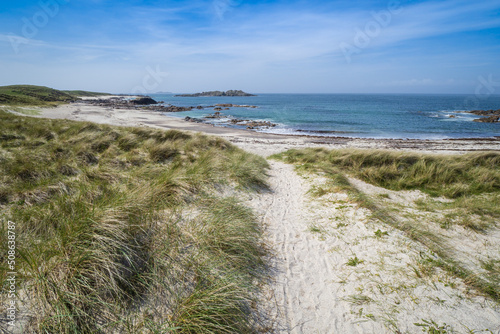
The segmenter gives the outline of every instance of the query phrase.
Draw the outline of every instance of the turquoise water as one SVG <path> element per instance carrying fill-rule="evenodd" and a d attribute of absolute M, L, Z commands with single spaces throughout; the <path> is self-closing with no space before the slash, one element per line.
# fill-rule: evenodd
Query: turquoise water
<path fill-rule="evenodd" d="M 462 111 L 477 109 L 500 109 L 500 95 L 495 95 L 478 97 L 465 95 L 433 95 L 381 94 L 260 94 L 254 97 L 176 97 L 172 95 L 152 94 L 154 99 L 178 106 L 205 106 L 220 103 L 228 103 L 244 105 L 257 105 L 258 109 L 244 108 L 233 108 L 221 111 L 224 115 L 241 119 L 264 120 L 279 124 L 274 128 L 258 130 L 264 132 L 286 134 L 352 137 L 375 138 L 440 139 L 449 138 L 472 138 L 500 136 L 500 123 L 484 123 L 472 122 L 478 116 L 465 113 Z M 200 118 L 214 112 L 211 108 L 178 113 L 169 113 L 169 115 L 183 118 L 187 116 Z M 220 121 L 215 120 L 217 126 Z M 456 116 L 450 119 L 450 115 Z"/>

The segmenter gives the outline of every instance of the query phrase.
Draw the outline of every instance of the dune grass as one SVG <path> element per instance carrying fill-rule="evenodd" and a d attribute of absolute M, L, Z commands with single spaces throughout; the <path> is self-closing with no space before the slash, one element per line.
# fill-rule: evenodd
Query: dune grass
<path fill-rule="evenodd" d="M 417 206 L 424 211 L 439 211 L 446 212 L 442 225 L 443 229 L 455 224 L 468 228 L 478 233 L 486 233 L 493 228 L 497 228 L 500 215 L 500 154 L 495 152 L 483 152 L 460 155 L 440 155 L 378 150 L 329 150 L 321 148 L 311 148 L 298 150 L 293 149 L 271 157 L 297 166 L 298 170 L 317 173 L 326 176 L 329 182 L 311 192 L 318 195 L 336 191 L 345 191 L 360 205 L 370 210 L 374 217 L 404 232 L 412 239 L 420 242 L 440 257 L 431 260 L 433 266 L 442 268 L 460 278 L 480 292 L 500 302 L 500 268 L 496 260 L 486 261 L 481 265 L 483 272 L 477 272 L 468 268 L 447 248 L 441 236 L 413 222 L 399 219 L 381 203 L 363 193 L 351 185 L 347 177 L 354 177 L 374 185 L 395 191 L 404 190 L 419 190 L 430 195 L 430 198 L 441 197 L 449 200 L 443 201 L 417 201 Z"/>
<path fill-rule="evenodd" d="M 417 189 L 434 196 L 444 196 L 450 198 L 456 198 L 466 195 L 475 195 L 484 193 L 500 191 L 500 154 L 493 152 L 470 153 L 465 155 L 436 155 L 412 153 L 405 153 L 382 150 L 330 150 L 320 149 L 291 150 L 280 156 L 290 163 L 311 164 L 319 164 L 335 166 L 366 182 L 393 190 L 406 190 Z"/>
<path fill-rule="evenodd" d="M 260 227 L 251 211 L 232 197 L 221 196 L 220 189 L 255 191 L 266 186 L 266 160 L 247 153 L 219 138 L 174 131 L 115 127 L 90 123 L 22 117 L 0 111 L 0 206 L 2 210 L 2 245 L 6 245 L 6 224 L 8 220 L 16 222 L 18 291 L 29 298 L 19 305 L 20 312 L 29 315 L 26 331 L 45 333 L 94 333 L 98 332 L 161 333 L 172 331 L 180 333 L 254 333 L 258 321 L 252 308 L 258 283 L 263 276 L 265 248 L 262 243 Z M 2 250 L 0 277 L 4 282 L 6 277 L 6 252 Z"/>
<path fill-rule="evenodd" d="M 440 196 L 454 200 L 447 203 L 435 204 L 435 208 L 450 209 L 456 209 L 457 214 L 453 216 L 460 222 L 459 216 L 474 215 L 480 215 L 483 221 L 477 225 L 472 224 L 468 227 L 480 230 L 494 225 L 496 220 L 500 217 L 500 208 L 498 200 L 500 195 L 500 153 L 490 152 L 471 153 L 463 155 L 438 155 L 411 153 L 405 153 L 381 150 L 328 150 L 320 148 L 318 149 L 292 150 L 276 156 L 290 163 L 300 164 L 303 169 L 313 169 L 326 173 L 337 179 L 337 184 L 349 185 L 347 180 L 340 180 L 344 174 L 357 178 L 369 183 L 392 190 L 419 190 L 433 197 Z"/>

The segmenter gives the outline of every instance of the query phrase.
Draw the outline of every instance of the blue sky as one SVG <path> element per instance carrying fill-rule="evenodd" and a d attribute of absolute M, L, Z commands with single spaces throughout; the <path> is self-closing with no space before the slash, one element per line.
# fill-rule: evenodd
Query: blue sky
<path fill-rule="evenodd" d="M 500 93 L 500 0 L 466 1 L 461 0 L 425 1 L 247 1 L 239 0 L 185 1 L 43 0 L 39 1 L 17 0 L 0 3 L 0 85 L 27 83 L 48 86 L 60 89 L 81 89 L 125 93 L 153 93 L 158 91 L 189 92 L 236 89 L 257 93 L 452 93 L 473 94 L 485 79 L 489 84 L 488 92 Z"/>

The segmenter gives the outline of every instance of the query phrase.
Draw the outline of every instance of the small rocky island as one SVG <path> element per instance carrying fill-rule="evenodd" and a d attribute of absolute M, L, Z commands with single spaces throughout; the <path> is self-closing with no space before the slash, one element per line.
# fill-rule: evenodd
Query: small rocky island
<path fill-rule="evenodd" d="M 199 93 L 191 94 L 184 94 L 176 95 L 174 96 L 187 97 L 205 97 L 216 96 L 214 97 L 229 96 L 227 97 L 234 96 L 238 97 L 245 96 L 257 96 L 255 95 L 244 92 L 241 90 L 229 90 L 225 92 L 221 91 L 211 91 Z"/>

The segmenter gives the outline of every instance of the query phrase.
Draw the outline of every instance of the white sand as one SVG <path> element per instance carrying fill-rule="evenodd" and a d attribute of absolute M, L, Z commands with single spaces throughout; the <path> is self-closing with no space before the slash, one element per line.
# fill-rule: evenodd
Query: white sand
<path fill-rule="evenodd" d="M 277 332 L 282 333 L 421 333 L 423 328 L 414 324 L 435 321 L 438 326 L 443 326 L 451 333 L 469 333 L 468 330 L 481 331 L 491 330 L 495 334 L 500 330 L 500 306 L 486 299 L 467 292 L 467 288 L 463 282 L 439 270 L 435 275 L 418 277 L 414 269 L 419 270 L 419 262 L 423 256 L 433 256 L 421 245 L 404 236 L 401 232 L 370 218 L 370 212 L 351 202 L 346 194 L 339 193 L 326 195 L 319 199 L 314 199 L 306 194 L 313 184 L 317 185 L 326 181 L 316 177 L 305 179 L 297 175 L 292 166 L 279 162 L 271 162 L 270 182 L 273 192 L 259 195 L 251 201 L 251 206 L 260 214 L 275 252 L 273 267 L 276 272 L 275 280 L 265 295 L 271 316 L 275 319 Z M 355 256 L 362 262 L 355 266 L 345 264 Z M 388 233 L 377 239 L 375 231 L 380 230 Z"/>
<path fill-rule="evenodd" d="M 259 215 L 267 231 L 266 236 L 274 252 L 272 263 L 276 272 L 274 283 L 269 286 L 265 294 L 267 301 L 264 306 L 275 321 L 276 332 L 289 333 L 420 333 L 431 328 L 415 326 L 415 322 L 432 325 L 432 321 L 453 333 L 500 333 L 500 310 L 499 305 L 467 291 L 467 287 L 462 281 L 442 272 L 432 275 L 419 275 L 421 257 L 432 256 L 422 245 L 412 241 L 400 232 L 370 218 L 370 212 L 352 203 L 346 194 L 339 193 L 326 195 L 318 199 L 311 198 L 307 193 L 311 186 L 325 181 L 317 177 L 306 179 L 297 175 L 292 166 L 271 161 L 270 180 L 272 191 L 255 196 L 248 202 Z M 200 131 L 221 136 L 249 151 L 265 156 L 295 147 L 330 147 L 383 148 L 455 153 L 473 150 L 500 150 L 500 141 L 472 140 L 436 141 L 309 138 L 271 135 L 186 122 L 177 118 L 167 117 L 155 112 L 109 109 L 76 103 L 42 111 L 41 117 L 62 118 L 126 126 L 149 126 L 160 128 Z M 355 256 L 362 262 L 354 266 L 346 265 Z M 378 238 L 374 234 L 379 229 L 389 234 Z M 499 250 L 500 241 L 493 240 L 492 248 Z"/>

